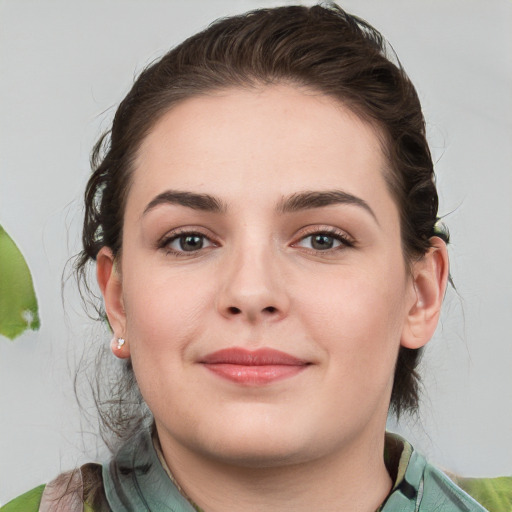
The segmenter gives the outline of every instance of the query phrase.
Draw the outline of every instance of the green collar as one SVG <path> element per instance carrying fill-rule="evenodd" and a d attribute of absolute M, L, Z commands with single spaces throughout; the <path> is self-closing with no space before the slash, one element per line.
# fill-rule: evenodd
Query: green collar
<path fill-rule="evenodd" d="M 201 510 L 184 497 L 173 480 L 169 476 L 160 461 L 149 431 L 145 431 L 123 447 L 109 464 L 103 467 L 103 477 L 106 497 L 113 510 L 126 510 L 172 512 L 197 512 Z M 393 434 L 386 434 L 385 462 L 394 480 L 394 484 L 390 494 L 377 512 L 464 512 L 485 512 L 485 509 L 459 488 L 444 474 L 432 466 L 402 438 Z"/>

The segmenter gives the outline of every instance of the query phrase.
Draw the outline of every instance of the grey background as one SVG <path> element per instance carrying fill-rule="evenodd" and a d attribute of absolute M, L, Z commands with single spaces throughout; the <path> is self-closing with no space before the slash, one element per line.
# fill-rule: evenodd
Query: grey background
<path fill-rule="evenodd" d="M 0 503 L 76 465 L 107 456 L 96 442 L 95 427 L 80 417 L 73 391 L 74 366 L 85 348 L 94 353 L 98 344 L 108 342 L 83 312 L 73 282 L 64 288 L 64 309 L 61 298 L 61 274 L 68 258 L 79 249 L 81 210 L 80 198 L 88 175 L 88 156 L 93 143 L 110 121 L 114 107 L 129 89 L 134 74 L 169 48 L 216 18 L 277 2 L 250 1 L 78 0 L 0 0 L 0 222 L 21 247 L 31 267 L 40 304 L 41 331 L 26 333 L 14 343 L 0 338 Z M 377 26 L 391 42 L 418 89 L 424 107 L 432 149 L 437 166 L 442 212 L 452 233 L 451 268 L 458 292 L 448 291 L 442 322 L 421 366 L 426 386 L 420 420 L 389 424 L 441 466 L 470 476 L 512 474 L 512 336 L 510 326 L 512 299 L 512 124 L 512 3 L 508 0 L 348 0 L 341 5 Z"/>

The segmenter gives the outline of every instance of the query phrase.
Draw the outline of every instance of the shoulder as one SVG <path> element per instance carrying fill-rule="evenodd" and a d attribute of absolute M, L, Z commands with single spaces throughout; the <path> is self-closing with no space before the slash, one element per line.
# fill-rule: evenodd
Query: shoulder
<path fill-rule="evenodd" d="M 430 510 L 430 504 L 442 502 L 447 506 L 447 510 L 502 512 L 512 512 L 512 477 L 486 478 L 466 478 L 444 473 L 433 466 L 427 463 L 424 475 L 424 490 L 426 510 Z"/>
<path fill-rule="evenodd" d="M 38 512 L 42 495 L 45 489 L 45 485 L 41 485 L 33 489 L 14 499 L 5 505 L 0 508 L 0 512 Z"/>
<path fill-rule="evenodd" d="M 446 474 L 431 464 L 404 439 L 394 434 L 387 434 L 386 439 L 385 461 L 391 475 L 397 475 L 393 490 L 382 508 L 382 512 L 396 512 L 397 510 L 411 512 L 490 512 L 512 512 L 512 477 L 492 478 L 464 478 L 449 474 Z"/>
<path fill-rule="evenodd" d="M 480 503 L 490 512 L 507 512 L 512 511 L 512 476 L 507 477 L 485 478 L 466 478 L 450 475 L 450 478 L 462 489 Z"/>
<path fill-rule="evenodd" d="M 419 510 L 435 510 L 437 506 L 442 510 L 452 511 L 484 512 L 487 510 L 480 501 L 459 486 L 443 472 L 428 462 L 425 466 L 423 478 L 423 496 L 421 502 L 422 506 Z M 496 512 L 508 512 L 508 509 L 501 509 Z"/>
<path fill-rule="evenodd" d="M 61 474 L 48 484 L 39 486 L 16 498 L 0 508 L 0 512 L 111 512 L 105 496 L 102 476 L 101 466 L 97 464 L 85 464 L 81 468 Z"/>

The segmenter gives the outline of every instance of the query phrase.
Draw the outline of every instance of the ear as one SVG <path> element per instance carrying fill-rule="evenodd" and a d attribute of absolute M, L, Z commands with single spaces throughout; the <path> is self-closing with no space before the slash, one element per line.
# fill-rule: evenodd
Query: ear
<path fill-rule="evenodd" d="M 128 358 L 130 355 L 128 343 L 119 344 L 114 342 L 119 338 L 124 337 L 126 326 L 126 318 L 123 301 L 121 275 L 115 258 L 110 248 L 103 246 L 97 254 L 96 265 L 97 280 L 104 299 L 105 309 L 109 322 L 114 334 L 114 338 L 111 344 L 112 351 L 116 357 L 123 358 Z"/>
<path fill-rule="evenodd" d="M 417 349 L 425 345 L 432 337 L 437 326 L 448 279 L 449 265 L 446 243 L 440 237 L 431 237 L 432 246 L 424 256 L 413 264 L 411 290 L 411 300 L 409 301 L 407 315 L 401 339 L 401 346 L 412 349 Z"/>

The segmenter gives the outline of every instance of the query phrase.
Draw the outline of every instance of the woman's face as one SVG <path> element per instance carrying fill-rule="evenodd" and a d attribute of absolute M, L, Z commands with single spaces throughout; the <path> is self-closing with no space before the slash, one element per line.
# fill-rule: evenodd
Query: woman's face
<path fill-rule="evenodd" d="M 232 89 L 186 100 L 167 113 L 147 136 L 139 152 L 126 206 L 120 273 L 112 276 L 112 295 L 119 299 L 119 308 L 107 305 L 116 335 L 126 338 L 125 356 L 130 354 L 140 389 L 154 415 L 162 443 L 208 457 L 250 465 L 279 464 L 309 460 L 342 451 L 352 444 L 383 434 L 398 349 L 416 295 L 402 255 L 398 210 L 385 183 L 386 163 L 376 131 L 332 98 L 290 86 L 281 85 L 248 90 Z"/>

